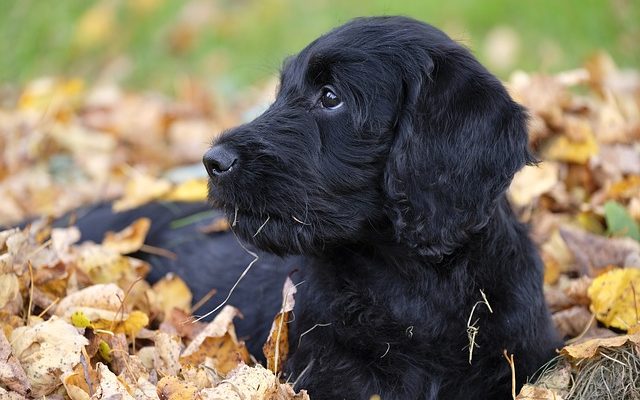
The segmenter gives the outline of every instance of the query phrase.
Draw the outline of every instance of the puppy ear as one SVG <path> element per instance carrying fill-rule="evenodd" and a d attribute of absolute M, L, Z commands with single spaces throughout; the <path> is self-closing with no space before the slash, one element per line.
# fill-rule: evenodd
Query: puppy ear
<path fill-rule="evenodd" d="M 432 52 L 434 59 L 416 60 L 421 65 L 405 71 L 403 104 L 398 114 L 394 138 L 385 171 L 386 211 L 393 223 L 398 240 L 409 244 L 422 255 L 438 257 L 449 254 L 488 223 L 499 199 L 508 187 L 516 171 L 534 160 L 528 151 L 528 140 L 525 110 L 511 99 L 502 84 L 483 67 L 467 50 L 456 44 L 445 51 Z"/>

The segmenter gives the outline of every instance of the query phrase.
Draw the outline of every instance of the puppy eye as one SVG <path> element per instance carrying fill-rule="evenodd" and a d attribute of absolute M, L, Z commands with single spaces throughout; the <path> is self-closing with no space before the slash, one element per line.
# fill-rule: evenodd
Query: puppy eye
<path fill-rule="evenodd" d="M 323 108 L 333 110 L 339 108 L 343 104 L 340 98 L 336 95 L 332 89 L 328 87 L 324 87 L 321 92 L 320 104 Z"/>

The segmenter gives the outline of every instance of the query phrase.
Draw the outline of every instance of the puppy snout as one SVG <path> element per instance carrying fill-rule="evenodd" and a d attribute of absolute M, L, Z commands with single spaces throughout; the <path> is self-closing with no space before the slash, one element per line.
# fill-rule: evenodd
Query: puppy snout
<path fill-rule="evenodd" d="M 212 178 L 216 178 L 228 173 L 237 165 L 238 159 L 237 153 L 227 146 L 220 144 L 222 145 L 216 145 L 208 150 L 203 157 L 203 162 L 208 174 Z"/>

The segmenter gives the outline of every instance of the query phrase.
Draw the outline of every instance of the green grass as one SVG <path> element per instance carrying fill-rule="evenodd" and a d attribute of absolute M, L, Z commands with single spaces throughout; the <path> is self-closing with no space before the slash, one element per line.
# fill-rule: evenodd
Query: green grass
<path fill-rule="evenodd" d="M 524 0 L 517 1 L 497 0 L 474 1 L 468 0 L 429 1 L 357 0 L 348 1 L 326 0 L 220 0 L 216 1 L 144 0 L 60 1 L 38 0 L 0 0 L 0 83 L 20 84 L 43 75 L 61 75 L 94 80 L 107 74 L 135 87 L 170 89 L 180 78 L 191 77 L 230 91 L 256 82 L 276 72 L 284 56 L 295 53 L 315 37 L 334 26 L 360 15 L 401 14 L 415 17 L 438 26 L 468 46 L 497 73 L 503 76 L 512 68 L 553 71 L 579 66 L 594 50 L 605 49 L 622 66 L 637 67 L 640 62 L 640 2 L 633 0 Z M 507 26 L 516 31 L 520 41 L 520 49 L 511 65 L 503 69 L 492 66 L 492 60 L 485 50 L 485 37 L 495 26 Z M 93 41 L 82 44 L 87 32 L 102 23 L 108 28 Z M 191 17 L 182 17 L 188 7 L 195 9 Z M 87 16 L 91 9 L 101 11 L 93 13 L 93 20 Z M 83 32 L 81 20 L 88 19 Z M 110 11 L 113 19 L 106 18 Z"/>

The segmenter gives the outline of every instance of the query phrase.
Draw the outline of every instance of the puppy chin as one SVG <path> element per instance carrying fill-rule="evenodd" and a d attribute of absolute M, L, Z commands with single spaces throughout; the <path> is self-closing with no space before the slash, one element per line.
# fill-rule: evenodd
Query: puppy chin
<path fill-rule="evenodd" d="M 305 232 L 303 227 L 294 223 L 294 221 L 288 222 L 278 216 L 262 215 L 258 215 L 235 207 L 227 205 L 223 208 L 232 230 L 241 241 L 260 250 L 280 256 L 304 254 L 312 247 L 309 240 L 309 234 Z"/>

